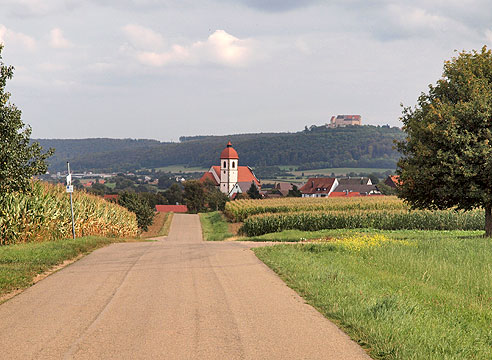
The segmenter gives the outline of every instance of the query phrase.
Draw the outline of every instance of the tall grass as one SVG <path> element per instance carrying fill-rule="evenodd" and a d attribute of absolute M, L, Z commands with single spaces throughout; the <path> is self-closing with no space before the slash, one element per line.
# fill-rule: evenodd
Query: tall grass
<path fill-rule="evenodd" d="M 17 193 L 13 194 L 4 194 L 0 196 L 0 245 L 38 241 L 47 241 L 70 237 L 72 230 L 69 198 L 64 187 L 60 185 L 56 186 L 40 182 L 34 182 L 32 192 L 28 194 Z M 130 237 L 137 235 L 138 229 L 135 215 L 119 205 L 108 202 L 101 198 L 79 191 L 74 191 L 73 198 L 75 221 L 75 232 L 77 237 L 83 236 L 94 235 L 113 237 Z"/>
<path fill-rule="evenodd" d="M 257 236 L 269 233 L 292 229 L 307 231 L 315 231 L 324 229 L 363 228 L 370 228 L 386 230 L 414 229 L 423 230 L 478 230 L 484 228 L 484 213 L 480 210 L 465 212 L 459 212 L 451 210 L 441 211 L 410 211 L 395 210 L 391 211 L 381 210 L 353 210 L 349 211 L 338 211 L 294 212 L 274 214 L 265 214 L 248 217 L 238 231 L 248 236 Z"/>

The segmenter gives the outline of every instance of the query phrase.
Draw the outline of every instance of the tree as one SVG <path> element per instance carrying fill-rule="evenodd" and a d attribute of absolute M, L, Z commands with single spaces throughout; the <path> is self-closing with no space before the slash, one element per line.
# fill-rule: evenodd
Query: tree
<path fill-rule="evenodd" d="M 148 226 L 152 225 L 155 213 L 153 209 L 145 199 L 139 197 L 136 193 L 132 192 L 124 192 L 119 195 L 118 200 L 118 204 L 122 206 L 135 213 L 137 218 L 138 227 L 144 231 L 148 231 Z"/>
<path fill-rule="evenodd" d="M 31 127 L 24 124 L 21 119 L 21 111 L 13 104 L 9 102 L 11 94 L 5 90 L 7 81 L 13 78 L 13 67 L 4 65 L 1 54 L 3 47 L 0 43 L 0 151 L 0 194 L 18 191 L 25 192 L 30 190 L 30 181 L 33 176 L 45 173 L 47 169 L 47 164 L 45 160 L 54 153 L 54 149 L 49 149 L 46 153 L 42 154 L 42 147 L 37 143 L 30 144 Z"/>
<path fill-rule="evenodd" d="M 481 51 L 461 52 L 445 64 L 442 78 L 434 85 L 429 85 L 429 93 L 422 93 L 415 108 L 404 107 L 401 119 L 404 124 L 403 129 L 407 138 L 397 143 L 397 148 L 402 154 L 397 171 L 402 183 L 398 188 L 399 196 L 406 200 L 413 208 L 439 209 L 454 208 L 467 211 L 480 206 L 485 209 L 485 224 L 486 236 L 492 237 L 492 53 L 484 46 Z"/>
<path fill-rule="evenodd" d="M 218 187 L 211 180 L 207 179 L 203 182 L 203 185 L 205 192 L 207 206 L 210 210 L 217 211 L 224 211 L 226 203 L 230 200 L 228 196 L 220 191 Z"/>
<path fill-rule="evenodd" d="M 250 188 L 248 189 L 247 193 L 251 199 L 259 199 L 261 198 L 261 194 L 259 192 L 258 188 L 254 182 L 254 180 L 251 184 Z"/>
<path fill-rule="evenodd" d="M 178 183 L 175 183 L 169 187 L 163 194 L 166 198 L 167 199 L 169 204 L 173 205 L 178 204 L 183 202 L 183 191 L 181 187 Z"/>
<path fill-rule="evenodd" d="M 302 195 L 301 191 L 300 191 L 296 185 L 294 185 L 291 187 L 293 188 L 288 191 L 287 197 L 301 197 Z"/>
<path fill-rule="evenodd" d="M 203 184 L 196 180 L 189 180 L 184 183 L 184 196 L 189 213 L 197 213 L 201 211 L 205 208 L 205 192 Z"/>

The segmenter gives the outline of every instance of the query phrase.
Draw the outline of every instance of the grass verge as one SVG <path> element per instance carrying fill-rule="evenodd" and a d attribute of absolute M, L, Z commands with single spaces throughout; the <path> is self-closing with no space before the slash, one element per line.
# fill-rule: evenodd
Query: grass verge
<path fill-rule="evenodd" d="M 76 238 L 75 240 L 69 239 L 53 241 L 27 243 L 4 246 L 0 247 L 0 303 L 2 297 L 13 291 L 26 288 L 33 284 L 33 281 L 36 276 L 45 272 L 62 263 L 67 260 L 73 259 L 82 254 L 87 253 L 116 241 L 123 241 L 119 239 L 92 236 Z"/>
<path fill-rule="evenodd" d="M 145 239 L 153 238 L 154 237 L 167 236 L 169 232 L 170 227 L 173 215 L 173 213 L 158 212 L 154 217 L 152 225 L 149 226 L 148 230 L 140 235 L 140 238 Z"/>
<path fill-rule="evenodd" d="M 342 233 L 326 242 L 285 245 L 254 249 L 257 256 L 281 276 L 289 285 L 327 317 L 335 322 L 357 342 L 367 348 L 371 356 L 376 359 L 492 359 L 492 268 L 489 263 L 492 256 L 492 240 L 481 237 L 482 232 L 446 231 L 380 231 L 376 234 L 369 232 L 358 235 L 352 231 L 345 240 Z"/>
<path fill-rule="evenodd" d="M 165 221 L 164 222 L 158 234 L 158 236 L 168 236 L 174 213 L 170 212 L 172 213 L 166 213 Z"/>
<path fill-rule="evenodd" d="M 233 236 L 233 234 L 229 232 L 228 224 L 221 212 L 215 211 L 217 212 L 203 213 L 199 213 L 202 228 L 202 232 L 204 240 L 209 241 L 218 241 L 223 240 L 229 237 Z"/>
<path fill-rule="evenodd" d="M 280 232 L 264 234 L 264 235 L 248 237 L 241 237 L 236 240 L 240 241 L 269 242 L 301 242 L 301 241 L 317 239 L 325 237 L 331 237 L 353 233 L 371 233 L 380 232 L 380 230 L 366 229 L 324 229 L 326 230 L 312 231 L 290 230 L 285 230 Z"/>

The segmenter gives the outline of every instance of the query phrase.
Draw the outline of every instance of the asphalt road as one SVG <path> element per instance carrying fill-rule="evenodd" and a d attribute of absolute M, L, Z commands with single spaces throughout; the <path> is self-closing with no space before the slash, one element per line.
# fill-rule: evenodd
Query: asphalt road
<path fill-rule="evenodd" d="M 0 359 L 273 359 L 369 359 L 362 349 L 291 290 L 270 270 L 257 259 L 246 244 L 230 242 L 207 243 L 202 241 L 199 220 L 196 215 L 175 215 L 169 236 L 154 242 L 127 243 L 115 244 L 98 250 L 45 279 L 0 306 Z"/>

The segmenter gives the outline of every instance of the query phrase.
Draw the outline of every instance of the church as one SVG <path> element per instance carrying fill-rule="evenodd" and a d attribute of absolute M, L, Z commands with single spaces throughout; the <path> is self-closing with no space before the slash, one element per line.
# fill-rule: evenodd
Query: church
<path fill-rule="evenodd" d="M 219 188 L 222 193 L 227 194 L 230 198 L 234 198 L 238 193 L 246 193 L 254 182 L 259 191 L 261 187 L 260 182 L 255 175 L 249 166 L 238 166 L 238 155 L 236 151 L 232 146 L 231 142 L 229 141 L 226 147 L 220 154 L 220 166 L 213 166 L 200 179 L 201 182 L 208 180 L 214 183 Z"/>

